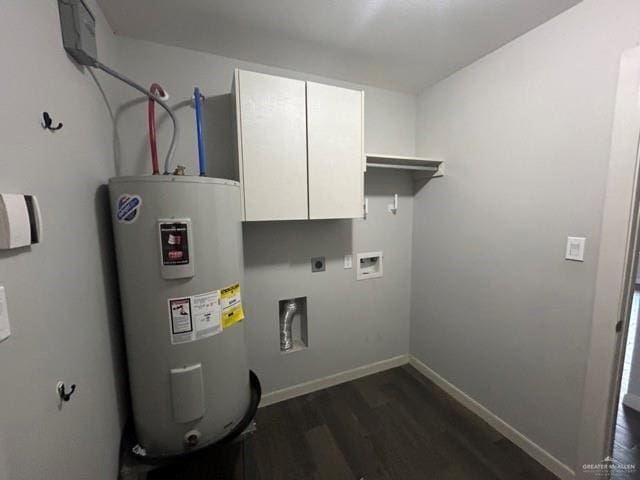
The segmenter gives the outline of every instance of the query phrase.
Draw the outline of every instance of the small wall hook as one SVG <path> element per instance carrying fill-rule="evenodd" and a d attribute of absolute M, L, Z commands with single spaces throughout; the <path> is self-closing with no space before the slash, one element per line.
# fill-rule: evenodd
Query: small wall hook
<path fill-rule="evenodd" d="M 71 385 L 69 392 L 66 392 L 66 388 L 65 384 L 61 381 L 58 381 L 56 389 L 58 394 L 61 400 L 65 402 L 68 402 L 75 391 L 76 389 L 76 385 L 74 384 Z"/>
<path fill-rule="evenodd" d="M 388 211 L 391 213 L 396 214 L 398 210 L 398 194 L 394 194 L 393 200 L 393 204 L 389 204 L 388 207 Z"/>
<path fill-rule="evenodd" d="M 43 120 L 42 127 L 51 131 L 55 131 L 60 130 L 63 126 L 63 124 L 59 122 L 57 126 L 53 126 L 53 121 L 51 117 L 47 111 L 43 112 Z"/>

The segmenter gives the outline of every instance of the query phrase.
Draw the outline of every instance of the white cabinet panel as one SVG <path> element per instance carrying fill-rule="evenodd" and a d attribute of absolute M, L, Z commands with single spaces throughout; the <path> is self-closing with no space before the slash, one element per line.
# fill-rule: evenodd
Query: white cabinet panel
<path fill-rule="evenodd" d="M 238 71 L 236 76 L 239 140 L 240 181 L 242 185 L 244 200 L 245 221 L 308 219 L 305 82 L 291 79 L 244 71 Z"/>
<path fill-rule="evenodd" d="M 311 82 L 307 82 L 308 159 L 309 185 L 309 219 L 355 218 L 363 216 L 364 163 L 363 140 L 363 92 Z"/>

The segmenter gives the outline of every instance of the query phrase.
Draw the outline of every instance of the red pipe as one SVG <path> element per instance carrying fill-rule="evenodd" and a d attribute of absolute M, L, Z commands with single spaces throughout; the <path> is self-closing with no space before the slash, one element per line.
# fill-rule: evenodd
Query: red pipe
<path fill-rule="evenodd" d="M 159 168 L 156 138 L 155 111 L 155 101 L 149 96 L 148 105 L 148 115 L 149 137 L 152 165 L 153 175 L 157 175 L 160 174 Z M 165 91 L 159 84 L 153 83 L 149 89 L 152 94 L 161 97 L 165 96 Z"/>

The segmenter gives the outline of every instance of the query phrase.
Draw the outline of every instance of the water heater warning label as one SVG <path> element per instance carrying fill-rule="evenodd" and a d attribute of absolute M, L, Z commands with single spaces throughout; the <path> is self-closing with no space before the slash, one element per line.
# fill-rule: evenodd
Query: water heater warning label
<path fill-rule="evenodd" d="M 184 265 L 189 264 L 189 241 L 188 237 L 189 233 L 188 223 L 184 222 L 177 222 L 165 223 L 161 222 L 160 227 L 162 258 L 162 262 L 164 266 L 173 265 Z"/>
<path fill-rule="evenodd" d="M 179 299 L 173 299 L 169 300 L 169 305 L 171 317 L 171 326 L 173 336 L 193 332 L 193 327 L 191 309 L 191 302 L 190 298 L 181 298 Z"/>
<path fill-rule="evenodd" d="M 177 344 L 189 342 L 208 337 L 222 332 L 221 319 L 220 290 L 209 292 L 186 297 L 169 299 L 168 303 L 170 323 L 170 334 L 172 344 Z"/>
<path fill-rule="evenodd" d="M 244 313 L 241 300 L 240 285 L 237 283 L 220 290 L 220 294 L 222 311 L 222 322 L 223 328 L 227 328 L 244 319 Z"/>

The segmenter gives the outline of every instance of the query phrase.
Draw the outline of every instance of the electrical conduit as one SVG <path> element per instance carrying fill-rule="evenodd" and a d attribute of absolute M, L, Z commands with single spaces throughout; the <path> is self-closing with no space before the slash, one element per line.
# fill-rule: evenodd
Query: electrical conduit
<path fill-rule="evenodd" d="M 164 174 L 169 175 L 172 161 L 174 157 L 179 135 L 179 129 L 176 117 L 169 106 L 161 99 L 137 83 L 107 66 L 96 60 L 92 66 L 99 69 L 130 86 L 149 98 L 153 99 L 156 102 L 165 110 L 171 119 L 173 126 L 173 133 L 169 149 L 165 159 Z"/>

